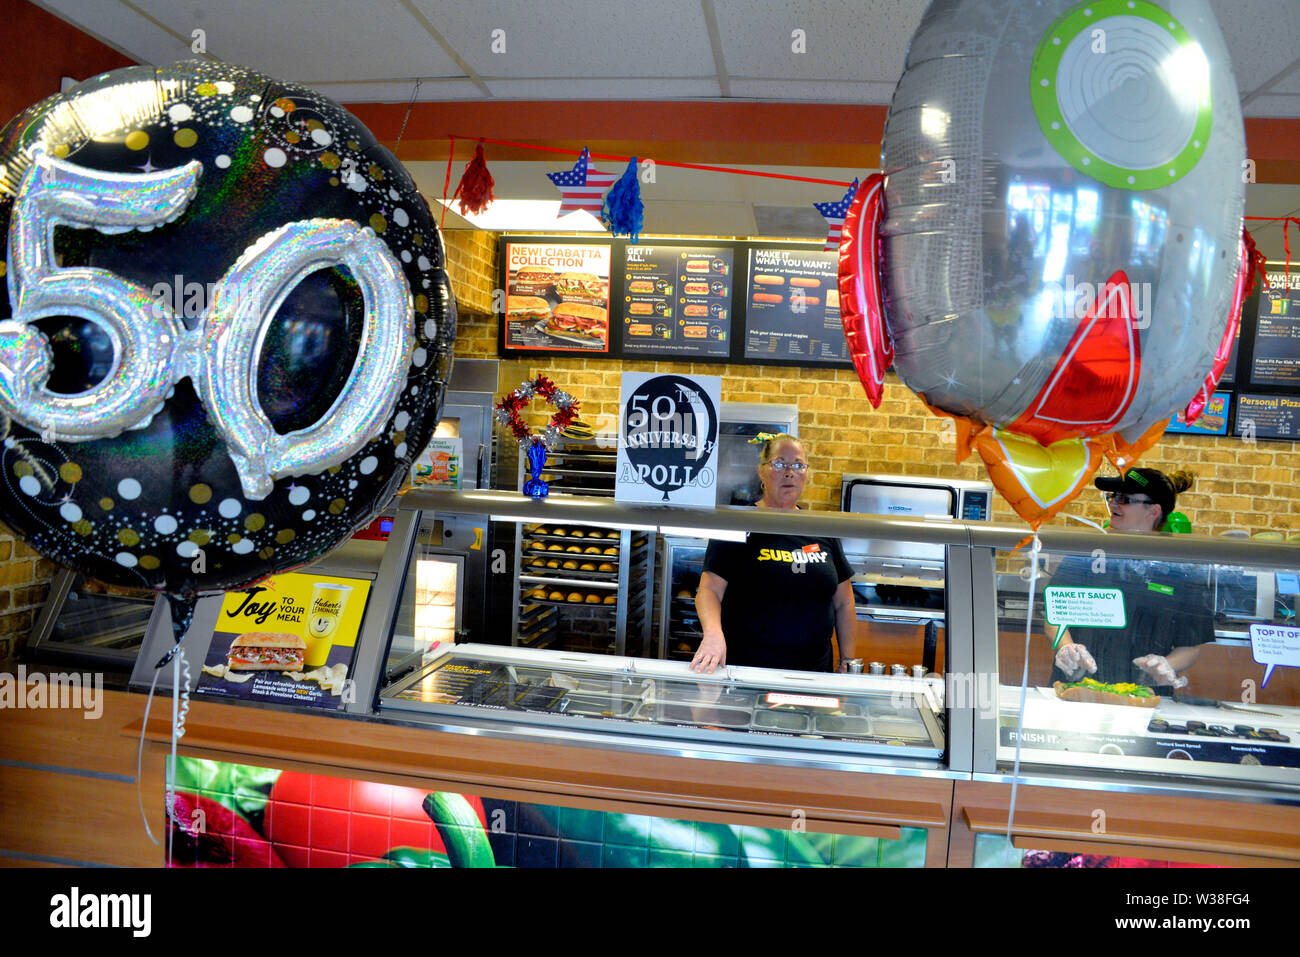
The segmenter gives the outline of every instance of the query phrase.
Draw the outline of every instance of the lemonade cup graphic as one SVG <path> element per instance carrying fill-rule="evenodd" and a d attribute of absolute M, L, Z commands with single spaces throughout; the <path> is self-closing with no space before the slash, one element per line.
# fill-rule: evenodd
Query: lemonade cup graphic
<path fill-rule="evenodd" d="M 305 668 L 316 668 L 326 664 L 333 641 L 353 586 L 322 582 L 314 583 L 307 621 Z"/>

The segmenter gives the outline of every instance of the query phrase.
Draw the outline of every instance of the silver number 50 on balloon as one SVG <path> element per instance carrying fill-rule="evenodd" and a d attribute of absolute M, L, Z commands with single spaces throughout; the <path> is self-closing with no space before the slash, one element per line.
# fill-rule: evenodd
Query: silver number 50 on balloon
<path fill-rule="evenodd" d="M 346 219 L 299 220 L 267 233 L 247 248 L 217 283 L 198 328 L 189 330 L 139 285 L 100 268 L 58 266 L 54 251 L 55 228 L 61 225 L 115 232 L 159 226 L 178 218 L 195 195 L 202 166 L 195 161 L 177 169 L 144 174 L 120 174 L 91 170 L 38 152 L 17 193 L 9 232 L 8 283 L 12 319 L 0 322 L 0 409 L 28 428 L 75 442 L 111 437 L 148 424 L 177 380 L 190 377 L 240 476 L 244 496 L 254 501 L 267 497 L 276 478 L 324 470 L 348 459 L 374 438 L 395 409 L 413 353 L 411 293 L 398 261 L 372 231 Z M 279 435 L 256 399 L 256 362 L 269 326 L 287 295 L 311 272 L 345 265 L 359 284 L 365 305 L 360 344 L 345 385 L 329 410 L 314 425 Z M 30 324 L 45 317 L 68 315 L 84 318 L 102 329 L 112 342 L 115 357 L 108 376 L 87 392 L 62 396 L 47 389 L 53 360 L 47 339 Z"/>

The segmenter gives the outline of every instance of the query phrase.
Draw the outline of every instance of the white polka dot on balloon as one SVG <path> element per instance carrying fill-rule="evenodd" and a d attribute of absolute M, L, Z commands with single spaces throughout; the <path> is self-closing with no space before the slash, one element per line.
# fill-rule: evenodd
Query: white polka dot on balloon
<path fill-rule="evenodd" d="M 66 521 L 70 523 L 74 523 L 81 520 L 83 516 L 82 510 L 75 503 L 67 502 L 60 507 L 60 516 Z"/>
<path fill-rule="evenodd" d="M 240 105 L 231 109 L 229 114 L 232 120 L 242 124 L 250 122 L 253 118 L 253 112 L 248 106 Z"/>
<path fill-rule="evenodd" d="M 115 557 L 116 562 L 124 567 L 131 568 L 137 565 L 138 561 L 134 555 L 126 552 L 120 552 Z"/>
<path fill-rule="evenodd" d="M 364 475 L 370 474 L 376 470 L 378 463 L 376 456 L 368 456 L 359 464 L 359 471 Z"/>
<path fill-rule="evenodd" d="M 394 201 L 399 201 L 401 198 L 401 196 L 396 189 L 390 189 L 388 193 L 389 198 Z"/>
<path fill-rule="evenodd" d="M 225 154 L 220 154 L 214 160 L 216 167 L 223 169 L 228 168 L 231 164 L 231 158 Z"/>
<path fill-rule="evenodd" d="M 120 481 L 117 486 L 117 490 L 120 497 L 126 500 L 134 500 L 140 496 L 142 489 L 140 483 L 136 480 L 132 478 L 127 478 Z"/>
<path fill-rule="evenodd" d="M 301 505 L 308 501 L 310 497 L 310 490 L 303 486 L 295 486 L 290 491 L 288 496 L 290 503 L 296 506 Z"/>
<path fill-rule="evenodd" d="M 20 489 L 29 496 L 35 496 L 39 494 L 41 490 L 40 482 L 33 476 L 28 475 L 22 477 L 19 482 Z"/>
<path fill-rule="evenodd" d="M 221 516 L 228 519 L 237 517 L 242 512 L 242 504 L 237 500 L 232 498 L 228 498 L 221 501 L 218 507 L 218 511 Z"/>
<path fill-rule="evenodd" d="M 404 431 L 408 426 L 410 421 L 410 417 L 409 413 L 403 410 L 398 413 L 394 421 L 394 428 L 398 431 Z"/>
<path fill-rule="evenodd" d="M 349 490 L 355 490 L 358 485 L 358 481 L 354 479 L 349 481 L 348 486 Z"/>
<path fill-rule="evenodd" d="M 215 85 L 218 93 L 224 95 L 232 94 L 235 90 L 234 84 L 228 81 L 217 81 Z"/>
<path fill-rule="evenodd" d="M 401 254 L 401 258 L 403 262 L 408 264 L 412 261 L 412 257 L 411 253 L 407 250 L 402 250 Z"/>
<path fill-rule="evenodd" d="M 420 270 L 426 271 L 431 268 L 431 261 L 425 256 L 421 255 L 417 261 L 417 265 Z"/>
<path fill-rule="evenodd" d="M 266 150 L 264 154 L 264 160 L 269 167 L 275 168 L 279 168 L 285 165 L 287 158 L 286 154 L 278 148 L 273 147 Z"/>
<path fill-rule="evenodd" d="M 330 145 L 332 138 L 331 134 L 326 130 L 322 128 L 314 128 L 311 133 L 312 138 L 315 143 L 322 147 Z"/>
<path fill-rule="evenodd" d="M 437 338 L 437 324 L 435 320 L 429 319 L 424 324 L 424 333 L 427 338 L 431 340 Z"/>
<path fill-rule="evenodd" d="M 408 446 L 404 441 L 395 447 L 394 453 L 397 458 L 402 458 L 406 455 Z"/>
<path fill-rule="evenodd" d="M 154 522 L 154 527 L 157 532 L 164 535 L 170 534 L 176 530 L 178 526 L 176 519 L 169 515 L 160 515 Z"/>
<path fill-rule="evenodd" d="M 412 357 L 413 364 L 418 367 L 422 367 L 427 360 L 427 351 L 422 347 L 417 347 L 414 351 Z"/>
<path fill-rule="evenodd" d="M 409 217 L 405 210 L 399 207 L 394 209 L 392 216 L 394 221 L 398 226 L 403 227 L 407 226 L 409 223 Z"/>
<path fill-rule="evenodd" d="M 168 108 L 168 117 L 174 123 L 179 123 L 187 121 L 193 118 L 193 109 L 187 104 L 179 103 L 181 104 L 175 104 Z"/>
<path fill-rule="evenodd" d="M 282 108 L 278 106 L 272 106 L 269 112 L 270 112 L 273 117 L 279 118 L 284 116 L 284 112 Z"/>
<path fill-rule="evenodd" d="M 313 520 L 316 516 L 316 511 L 312 509 L 308 509 L 302 513 L 302 519 L 309 522 Z"/>
<path fill-rule="evenodd" d="M 242 555 L 251 552 L 255 546 L 251 539 L 244 538 L 232 545 L 231 550 L 236 554 Z"/>
<path fill-rule="evenodd" d="M 194 557 L 198 552 L 198 546 L 193 542 L 187 540 L 177 545 L 176 552 L 183 558 L 189 559 Z"/>

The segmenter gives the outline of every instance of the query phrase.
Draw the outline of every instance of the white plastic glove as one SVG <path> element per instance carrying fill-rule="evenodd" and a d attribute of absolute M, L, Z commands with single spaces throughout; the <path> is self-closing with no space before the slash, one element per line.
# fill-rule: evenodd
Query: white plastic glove
<path fill-rule="evenodd" d="M 1097 672 L 1097 664 L 1085 646 L 1076 642 L 1061 646 L 1057 651 L 1055 658 L 1056 666 L 1072 681 L 1078 680 L 1086 673 L 1090 674 Z"/>
<path fill-rule="evenodd" d="M 1188 684 L 1189 679 L 1178 675 L 1173 667 L 1163 655 L 1150 654 L 1145 656 L 1133 659 L 1134 665 L 1151 675 L 1158 685 L 1171 685 L 1174 689 L 1182 688 Z"/>

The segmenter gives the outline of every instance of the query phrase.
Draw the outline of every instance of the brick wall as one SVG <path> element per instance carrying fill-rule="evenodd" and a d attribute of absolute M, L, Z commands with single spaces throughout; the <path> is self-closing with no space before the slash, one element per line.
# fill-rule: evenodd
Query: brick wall
<path fill-rule="evenodd" d="M 17 539 L 7 527 L 0 525 L 0 662 L 12 657 L 18 646 L 25 644 L 36 617 L 47 596 L 51 580 L 57 569 L 55 563 L 42 557 L 35 551 Z"/>
<path fill-rule="evenodd" d="M 982 480 L 988 479 L 976 453 L 960 466 L 954 460 L 952 437 L 944 431 L 945 421 L 930 414 L 892 372 L 888 377 L 880 409 L 872 409 L 853 371 L 691 362 L 540 357 L 503 364 L 502 382 L 507 387 L 543 372 L 580 399 L 582 417 L 600 432 L 616 430 L 621 372 L 626 371 L 673 372 L 722 376 L 722 401 L 792 404 L 799 406 L 800 434 L 813 469 L 804 502 L 817 509 L 838 509 L 840 474 L 847 472 L 881 472 Z M 1247 443 L 1242 439 L 1168 435 L 1142 458 L 1141 464 L 1168 471 L 1184 467 L 1198 474 L 1196 484 L 1179 499 L 1178 508 L 1189 516 L 1195 532 L 1215 535 L 1231 528 L 1245 528 L 1252 534 L 1267 531 L 1300 534 L 1300 458 L 1296 443 L 1268 442 Z M 460 301 L 487 305 L 487 309 L 462 321 L 455 355 L 478 358 L 497 357 L 497 316 L 491 313 L 491 290 L 497 285 L 495 257 L 481 254 L 495 247 L 495 237 L 487 233 L 448 233 L 448 258 L 471 262 L 475 268 L 453 275 L 453 286 Z M 1108 516 L 1099 494 L 1090 490 L 1065 510 L 1101 524 Z M 1022 524 L 1005 501 L 995 495 L 994 520 Z M 541 403 L 535 403 L 530 424 L 539 428 L 550 414 Z M 1055 524 L 1078 524 L 1058 515 Z"/>

